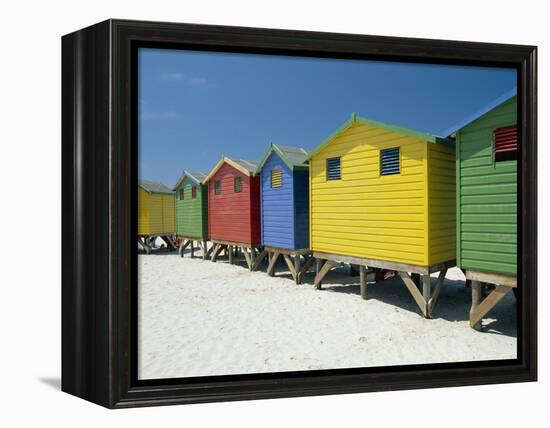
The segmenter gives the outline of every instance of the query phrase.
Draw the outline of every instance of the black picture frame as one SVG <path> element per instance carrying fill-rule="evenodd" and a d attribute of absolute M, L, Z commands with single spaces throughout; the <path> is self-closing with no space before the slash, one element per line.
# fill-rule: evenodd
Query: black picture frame
<path fill-rule="evenodd" d="M 513 45 L 249 28 L 120 20 L 108 20 L 62 37 L 62 391 L 110 408 L 299 396 L 532 381 L 537 378 L 537 47 Z M 261 374 L 150 381 L 138 381 L 136 377 L 136 352 L 135 305 L 136 261 L 135 228 L 137 163 L 136 142 L 137 119 L 135 93 L 136 51 L 137 46 L 164 47 L 233 52 L 248 52 L 320 57 L 377 59 L 444 64 L 483 65 L 513 67 L 518 70 L 518 131 L 522 142 L 518 166 L 519 238 L 519 282 L 530 287 L 521 287 L 518 303 L 518 359 L 501 361 Z"/>

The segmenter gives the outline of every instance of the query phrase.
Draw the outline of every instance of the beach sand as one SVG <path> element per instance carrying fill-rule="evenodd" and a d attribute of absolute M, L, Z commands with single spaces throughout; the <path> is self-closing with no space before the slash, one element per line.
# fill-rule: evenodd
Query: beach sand
<path fill-rule="evenodd" d="M 313 271 L 306 276 L 302 285 L 296 285 L 283 263 L 278 266 L 277 277 L 269 277 L 264 271 L 250 272 L 242 261 L 230 266 L 223 258 L 216 263 L 199 259 L 181 258 L 175 253 L 161 252 L 149 255 L 139 255 L 138 310 L 138 377 L 144 379 L 272 372 L 485 360 L 516 358 L 516 303 L 512 292 L 497 305 L 484 321 L 484 334 L 469 328 L 468 317 L 471 301 L 470 289 L 464 286 L 462 272 L 456 268 L 449 270 L 432 319 L 424 319 L 410 294 L 399 278 L 367 285 L 369 300 L 360 299 L 358 277 L 349 276 L 349 267 L 337 268 L 325 277 L 322 290 L 313 289 Z"/>

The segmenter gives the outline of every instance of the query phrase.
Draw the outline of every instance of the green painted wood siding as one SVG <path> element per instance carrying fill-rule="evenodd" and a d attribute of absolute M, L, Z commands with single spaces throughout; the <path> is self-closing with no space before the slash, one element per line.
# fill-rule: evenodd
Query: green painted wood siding
<path fill-rule="evenodd" d="M 186 177 L 176 189 L 176 232 L 178 236 L 189 237 L 193 237 L 199 239 L 207 239 L 208 235 L 207 230 L 207 187 L 202 185 L 196 185 L 196 198 L 192 199 L 192 188 L 194 184 Z M 184 199 L 181 201 L 179 197 L 181 188 L 184 190 Z"/>
<path fill-rule="evenodd" d="M 517 99 L 514 97 L 487 113 L 459 131 L 457 139 L 457 261 L 460 268 L 514 275 L 517 271 L 517 160 L 493 162 L 492 151 L 492 135 L 495 128 L 517 124 Z"/>

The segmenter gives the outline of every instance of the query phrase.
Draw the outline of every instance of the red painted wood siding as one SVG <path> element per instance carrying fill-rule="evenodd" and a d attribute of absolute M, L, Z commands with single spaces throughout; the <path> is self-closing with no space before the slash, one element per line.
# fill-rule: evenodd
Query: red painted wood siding
<path fill-rule="evenodd" d="M 259 244 L 261 240 L 260 235 L 260 228 L 259 177 L 250 177 L 242 173 L 228 164 L 224 164 L 208 182 L 209 188 L 208 196 L 209 200 L 208 220 L 210 239 L 215 240 L 221 240 L 253 244 Z M 242 192 L 235 193 L 234 188 L 234 179 L 238 176 L 242 177 Z M 218 179 L 221 183 L 221 194 L 216 195 L 214 189 L 215 183 Z"/>

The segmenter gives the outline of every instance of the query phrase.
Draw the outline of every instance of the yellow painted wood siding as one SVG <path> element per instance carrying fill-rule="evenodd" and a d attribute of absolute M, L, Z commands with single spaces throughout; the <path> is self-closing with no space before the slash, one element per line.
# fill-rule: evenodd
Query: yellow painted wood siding
<path fill-rule="evenodd" d="M 428 222 L 429 226 L 427 240 L 428 238 L 429 258 L 428 263 L 431 265 L 448 261 L 456 258 L 456 201 L 455 197 L 456 189 L 455 148 L 439 144 L 427 144 L 428 160 Z"/>
<path fill-rule="evenodd" d="M 310 208 L 311 248 L 316 251 L 419 265 L 428 265 L 427 228 L 427 142 L 391 131 L 360 124 L 353 124 L 311 158 L 310 176 L 311 202 Z M 400 147 L 401 170 L 400 174 L 380 176 L 380 149 Z M 326 180 L 326 158 L 341 157 L 341 180 Z"/>
<path fill-rule="evenodd" d="M 149 220 L 149 193 L 148 193 L 140 187 L 138 187 L 138 235 L 147 235 L 150 233 Z"/>
<path fill-rule="evenodd" d="M 148 235 L 171 234 L 175 233 L 175 196 L 168 194 L 152 194 L 147 192 L 140 187 L 138 190 L 138 235 Z"/>
<path fill-rule="evenodd" d="M 163 208 L 163 228 L 165 232 L 175 233 L 176 229 L 175 216 L 175 195 L 162 194 Z"/>

